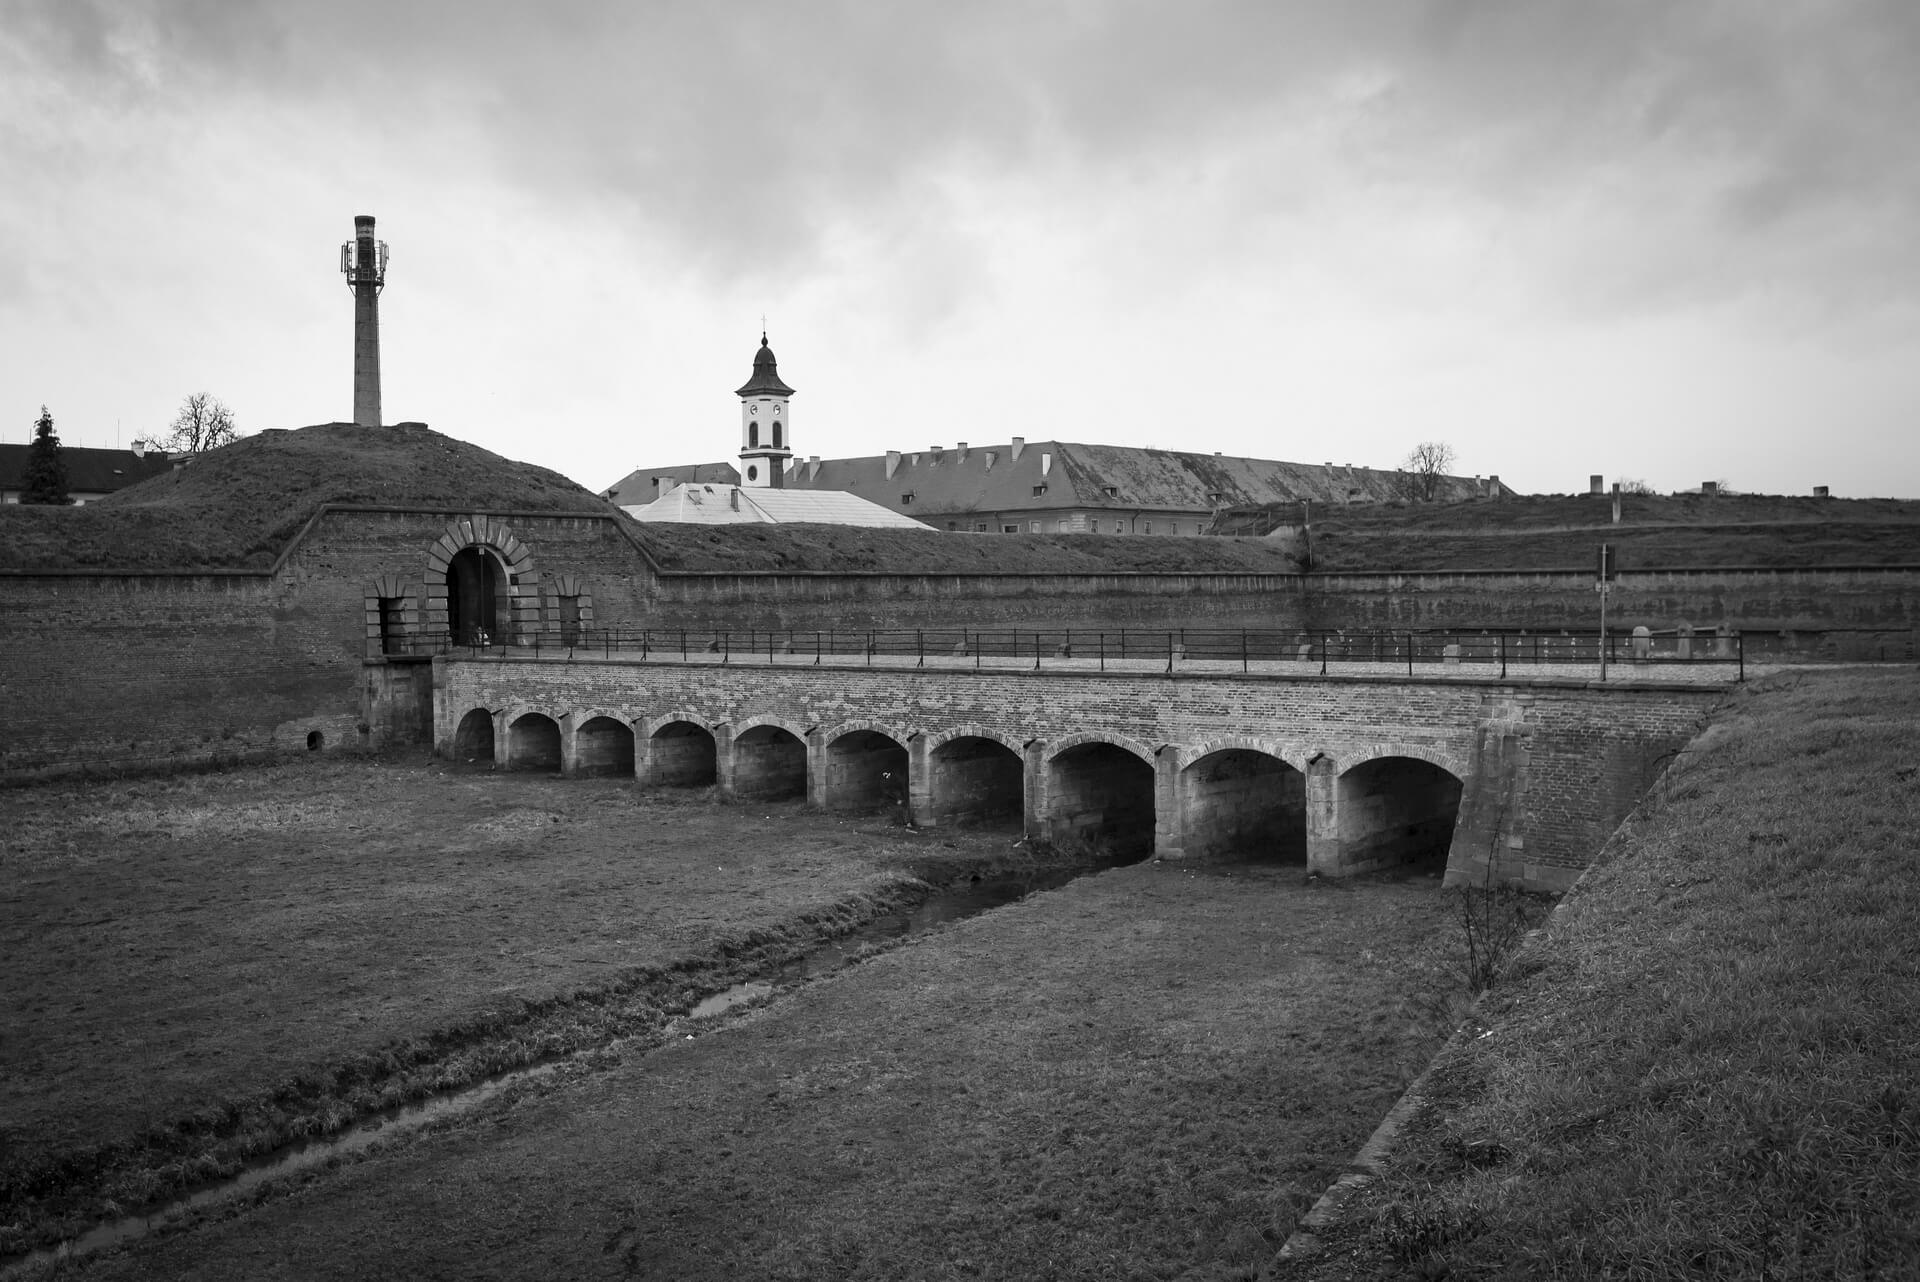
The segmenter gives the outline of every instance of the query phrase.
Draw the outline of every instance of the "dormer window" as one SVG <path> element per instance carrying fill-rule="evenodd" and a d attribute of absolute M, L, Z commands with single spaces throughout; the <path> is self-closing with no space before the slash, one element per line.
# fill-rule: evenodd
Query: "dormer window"
<path fill-rule="evenodd" d="M 1045 484 L 1039 484 L 1032 487 L 1032 495 L 1035 497 L 1041 497 L 1047 494 L 1049 487 Z"/>
<path fill-rule="evenodd" d="M 1207 492 L 1207 499 L 1210 505 L 1219 506 L 1224 502 L 1225 498 L 1224 492 L 1216 491 Z"/>
<path fill-rule="evenodd" d="M 1114 498 L 1118 496 L 1118 490 L 1117 486 L 1111 485 L 1102 486 L 1102 491 L 1105 496 L 1109 498 Z"/>
<path fill-rule="evenodd" d="M 914 492 L 909 491 L 902 494 L 901 499 L 902 506 L 911 505 L 914 501 L 916 496 Z"/>

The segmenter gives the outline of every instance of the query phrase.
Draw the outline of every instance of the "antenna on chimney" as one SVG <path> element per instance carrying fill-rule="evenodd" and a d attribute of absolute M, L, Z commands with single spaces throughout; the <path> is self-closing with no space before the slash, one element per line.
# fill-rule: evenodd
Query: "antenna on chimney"
<path fill-rule="evenodd" d="M 354 379 L 354 423 L 378 427 L 381 422 L 380 370 L 377 298 L 383 288 L 388 256 L 387 243 L 374 238 L 375 218 L 369 214 L 355 217 L 355 239 L 341 247 L 341 269 L 355 298 Z"/>

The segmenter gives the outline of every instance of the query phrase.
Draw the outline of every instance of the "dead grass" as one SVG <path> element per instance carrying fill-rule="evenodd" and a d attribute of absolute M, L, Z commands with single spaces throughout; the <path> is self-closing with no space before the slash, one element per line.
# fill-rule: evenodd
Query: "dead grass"
<path fill-rule="evenodd" d="M 1750 566 L 1819 568 L 1843 565 L 1920 564 L 1920 502 L 1886 499 L 1848 500 L 1763 496 L 1629 496 L 1623 499 L 1622 524 L 1611 524 L 1611 498 L 1538 496 L 1494 502 L 1368 505 L 1314 510 L 1313 569 L 1323 572 L 1401 570 L 1587 569 L 1593 565 L 1600 542 L 1615 545 L 1622 570 Z M 1298 508 L 1276 512 L 1276 519 L 1298 522 Z"/>
<path fill-rule="evenodd" d="M 100 1213 L 88 1197 L 133 1206 L 204 1173 L 196 1163 L 209 1154 L 223 1167 L 308 1129 L 332 1130 L 364 1111 L 655 1021 L 666 1007 L 816 940 L 942 878 L 1005 857 L 1004 835 L 909 838 L 877 820 L 711 805 L 704 795 L 646 794 L 613 780 L 579 780 L 303 758 L 270 769 L 10 791 L 0 862 L 6 902 L 0 965 L 0 1249 L 48 1221 Z"/>
<path fill-rule="evenodd" d="M 1429 1055 L 1438 1031 L 1408 997 L 1408 976 L 1445 969 L 1454 930 L 1434 880 L 1308 887 L 1297 871 L 1206 873 L 1150 863 L 1099 875 L 891 951 L 720 1030 L 677 1041 L 562 1091 L 337 1172 L 301 1192 L 98 1266 L 106 1279 L 190 1271 L 203 1279 L 246 1278 L 263 1257 L 324 1259 L 339 1276 L 634 1276 L 685 1279 L 1250 1278 Z"/>
<path fill-rule="evenodd" d="M 1912 1028 L 1920 1002 L 1920 880 L 1915 873 L 1920 794 L 1920 677 L 1912 670 L 1805 675 L 1747 698 L 1703 737 L 1609 848 L 1609 859 L 1566 902 L 1549 938 L 1526 950 L 1480 1012 L 1486 1031 L 1453 1048 L 1437 1063 L 1432 1093 L 1383 1180 L 1348 1217 L 1338 1255 L 1315 1266 L 1312 1276 L 1342 1278 L 1399 1271 L 1444 1278 L 1911 1278 L 1920 1272 L 1920 1047 Z"/>
<path fill-rule="evenodd" d="M 555 472 L 507 459 L 421 427 L 363 427 L 339 423 L 252 435 L 175 470 L 81 507 L 58 508 L 10 506 L 0 510 L 0 568 L 267 569 L 323 503 L 475 510 L 610 513 L 612 506 Z"/>

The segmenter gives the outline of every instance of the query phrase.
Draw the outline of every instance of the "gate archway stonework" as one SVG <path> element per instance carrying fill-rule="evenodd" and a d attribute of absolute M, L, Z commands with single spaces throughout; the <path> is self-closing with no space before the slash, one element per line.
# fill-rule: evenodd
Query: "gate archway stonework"
<path fill-rule="evenodd" d="M 451 561 L 463 551 L 473 547 L 499 560 L 509 596 L 511 628 L 515 635 L 530 635 L 538 630 L 541 617 L 541 586 L 531 548 L 513 534 L 508 524 L 500 518 L 478 515 L 451 520 L 426 552 L 424 573 L 425 598 L 421 624 L 431 636 L 449 635 L 448 572 Z"/>

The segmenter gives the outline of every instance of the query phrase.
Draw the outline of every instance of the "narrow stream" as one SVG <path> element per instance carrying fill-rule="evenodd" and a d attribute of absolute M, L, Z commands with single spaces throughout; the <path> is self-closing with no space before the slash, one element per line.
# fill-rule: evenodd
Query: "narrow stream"
<path fill-rule="evenodd" d="M 135 1215 L 104 1223 L 55 1247 L 0 1261 L 0 1282 L 21 1276 L 64 1256 L 79 1256 L 129 1242 L 194 1212 L 244 1194 L 267 1182 L 320 1167 L 335 1158 L 364 1151 L 377 1142 L 474 1109 L 513 1086 L 550 1075 L 563 1065 L 609 1048 L 604 1046 L 502 1073 L 440 1095 L 373 1114 L 336 1135 L 293 1145 L 254 1159 L 238 1172 Z M 846 935 L 817 946 L 800 957 L 701 1000 L 681 1020 L 702 1021 L 851 965 L 877 945 L 902 940 L 1002 906 L 1115 865 L 1095 864 L 982 877 L 938 891 L 909 911 L 876 918 Z"/>

